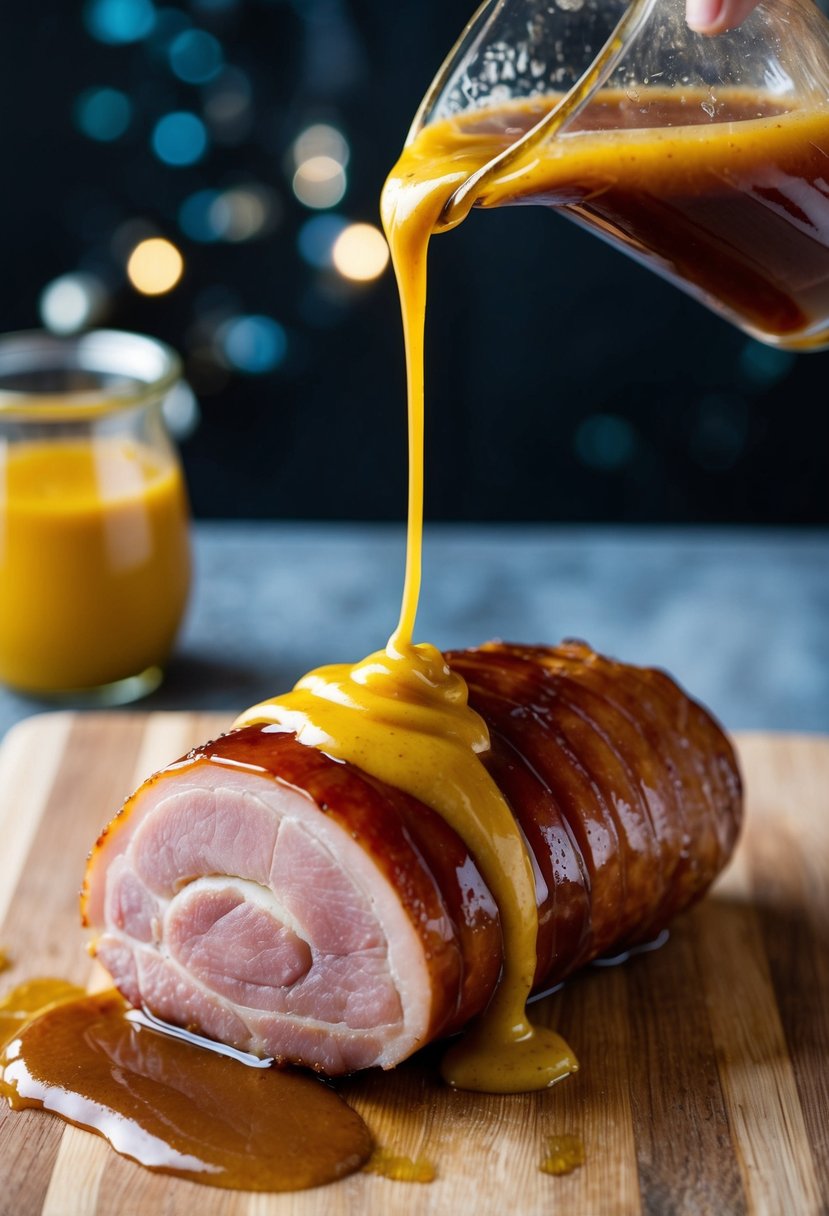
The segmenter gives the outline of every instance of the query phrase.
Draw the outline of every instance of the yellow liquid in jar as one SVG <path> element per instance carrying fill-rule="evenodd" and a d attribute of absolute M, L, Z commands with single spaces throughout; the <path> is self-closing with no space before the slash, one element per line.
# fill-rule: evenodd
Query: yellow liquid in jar
<path fill-rule="evenodd" d="M 105 438 L 0 444 L 0 680 L 32 694 L 96 688 L 138 674 L 165 661 L 184 611 L 190 579 L 187 501 L 178 463 L 135 441 Z"/>

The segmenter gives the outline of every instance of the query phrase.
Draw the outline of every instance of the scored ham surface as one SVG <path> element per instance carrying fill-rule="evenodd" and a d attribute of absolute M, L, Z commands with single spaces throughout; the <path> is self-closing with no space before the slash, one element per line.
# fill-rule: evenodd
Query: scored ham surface
<path fill-rule="evenodd" d="M 348 764 L 337 761 L 273 728 L 246 727 L 205 745 L 150 779 L 130 798 L 93 848 L 82 899 L 84 920 L 96 933 L 93 950 L 128 1000 L 166 1020 L 260 1055 L 305 1064 L 333 1075 L 373 1065 L 392 1067 L 429 1041 L 457 1030 L 485 1007 L 497 983 L 502 961 L 498 910 L 466 846 L 433 810 Z M 672 917 L 703 895 L 732 852 L 741 821 L 741 784 L 733 750 L 717 723 L 663 672 L 616 663 L 575 642 L 552 648 L 495 644 L 448 654 L 447 662 L 468 681 L 470 703 L 488 723 L 493 743 L 485 761 L 517 818 L 535 862 L 539 917 L 537 987 L 551 985 L 595 957 L 654 938 Z"/>

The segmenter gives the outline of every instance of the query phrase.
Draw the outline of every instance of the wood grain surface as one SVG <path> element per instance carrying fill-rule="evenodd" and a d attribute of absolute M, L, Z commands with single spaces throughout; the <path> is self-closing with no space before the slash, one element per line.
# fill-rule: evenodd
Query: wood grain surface
<path fill-rule="evenodd" d="M 177 1216 L 198 1211 L 199 1216 L 445 1216 L 675 1216 L 817 1216 L 829 1210 L 829 739 L 752 734 L 738 740 L 749 792 L 747 826 L 736 859 L 709 899 L 675 923 L 666 946 L 616 967 L 590 967 L 535 1009 L 570 1040 L 583 1062 L 580 1074 L 544 1094 L 508 1097 L 455 1093 L 437 1083 L 434 1052 L 387 1074 L 363 1074 L 341 1085 L 346 1098 L 366 1119 L 380 1145 L 434 1162 L 438 1178 L 431 1184 L 400 1183 L 364 1173 L 315 1191 L 280 1196 L 221 1192 L 143 1170 L 115 1153 L 101 1140 L 40 1112 L 12 1113 L 0 1106 L 0 1213 L 4 1216 Z M 0 978 L 0 993 L 25 978 L 46 974 L 99 986 L 78 922 L 77 895 L 87 849 L 103 824 L 141 778 L 229 724 L 213 714 L 64 714 L 33 718 L 12 730 L 0 750 L 0 940 L 15 962 Z M 539 1171 L 550 1136 L 576 1134 L 585 1144 L 586 1164 L 567 1176 L 553 1177 Z"/>

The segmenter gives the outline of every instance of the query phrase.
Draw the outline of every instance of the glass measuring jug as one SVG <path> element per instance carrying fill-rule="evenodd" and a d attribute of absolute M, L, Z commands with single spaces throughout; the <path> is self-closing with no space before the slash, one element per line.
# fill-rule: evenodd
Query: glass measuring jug
<path fill-rule="evenodd" d="M 472 208 L 536 203 L 553 207 L 670 280 L 758 339 L 789 349 L 817 349 L 829 346 L 829 23 L 810 0 L 772 0 L 759 6 L 739 27 L 711 39 L 686 26 L 684 0 L 487 0 L 467 27 L 423 101 L 409 135 L 406 148 L 439 158 L 459 171 L 459 183 L 440 214 L 437 229 L 455 226 Z"/>

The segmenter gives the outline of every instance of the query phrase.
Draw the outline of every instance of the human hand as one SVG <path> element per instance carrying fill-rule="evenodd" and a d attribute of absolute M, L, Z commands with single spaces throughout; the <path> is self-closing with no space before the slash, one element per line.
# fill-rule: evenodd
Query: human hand
<path fill-rule="evenodd" d="M 756 6 L 758 0 L 686 0 L 686 17 L 688 25 L 697 32 L 709 35 L 719 34 L 740 24 Z"/>

